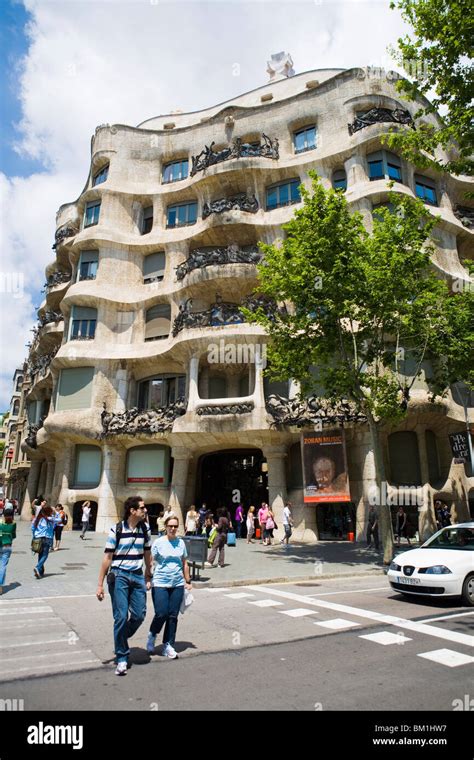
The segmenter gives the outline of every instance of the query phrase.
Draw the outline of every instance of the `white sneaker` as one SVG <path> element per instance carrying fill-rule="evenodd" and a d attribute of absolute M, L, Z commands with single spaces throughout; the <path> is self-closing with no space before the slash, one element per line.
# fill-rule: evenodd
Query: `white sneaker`
<path fill-rule="evenodd" d="M 122 661 L 117 663 L 117 666 L 115 671 L 115 675 L 120 676 L 126 675 L 127 673 L 127 663 L 126 661 Z"/>
<path fill-rule="evenodd" d="M 155 648 L 156 635 L 152 634 L 153 633 L 149 632 L 146 645 L 146 649 L 149 654 L 153 653 Z"/>
<path fill-rule="evenodd" d="M 174 648 L 168 643 L 169 644 L 165 644 L 163 650 L 162 655 L 172 659 L 178 658 L 178 655 Z"/>

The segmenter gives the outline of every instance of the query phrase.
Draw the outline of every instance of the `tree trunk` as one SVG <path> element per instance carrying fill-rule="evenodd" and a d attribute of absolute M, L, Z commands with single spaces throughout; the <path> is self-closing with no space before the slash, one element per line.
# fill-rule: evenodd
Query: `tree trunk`
<path fill-rule="evenodd" d="M 394 546 L 391 514 L 390 507 L 387 503 L 387 486 L 384 461 L 382 449 L 380 441 L 380 435 L 378 423 L 368 414 L 368 421 L 374 455 L 374 459 L 378 497 L 378 501 L 377 508 L 379 517 L 380 537 L 382 541 L 383 549 L 383 561 L 384 565 L 389 565 L 393 557 L 393 550 Z"/>

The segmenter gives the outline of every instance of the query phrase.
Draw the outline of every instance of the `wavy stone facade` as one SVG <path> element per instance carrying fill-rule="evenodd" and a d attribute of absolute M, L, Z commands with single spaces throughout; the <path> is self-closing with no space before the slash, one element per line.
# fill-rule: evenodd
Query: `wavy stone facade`
<path fill-rule="evenodd" d="M 29 407 L 34 410 L 36 448 L 26 445 L 32 462 L 22 515 L 29 517 L 29 504 L 38 492 L 70 509 L 86 498 L 97 504 L 95 530 L 104 531 L 115 522 L 126 497 L 139 491 L 149 505 L 171 504 L 178 512 L 213 495 L 213 476 L 216 498 L 229 500 L 240 480 L 219 458 L 211 468 L 209 455 L 228 451 L 246 475 L 251 501 L 266 494 L 280 524 L 284 498 L 292 499 L 297 539 L 310 540 L 326 534 L 316 519 L 316 507 L 303 504 L 299 445 L 301 425 L 284 415 L 276 394 L 292 399 L 298 390 L 291 381 L 285 389 L 267 384 L 263 376 L 265 335 L 261 327 L 245 323 L 239 309 L 256 286 L 256 243 L 276 241 L 294 211 L 294 180 L 309 187 L 308 170 L 316 169 L 327 185 L 346 182 L 346 199 L 371 223 L 373 207 L 387 199 L 387 166 L 393 159 L 380 142 L 388 128 L 412 129 L 416 105 L 400 101 L 393 75 L 356 70 L 315 70 L 277 81 L 203 111 L 155 117 L 135 127 L 120 125 L 98 127 L 93 137 L 89 178 L 77 201 L 63 205 L 58 212 L 54 262 L 47 270 L 46 296 L 39 313 L 40 322 L 29 359 Z M 418 479 L 424 495 L 418 525 L 422 535 L 434 526 L 432 499 L 437 494 L 453 505 L 456 516 L 467 517 L 469 493 L 474 484 L 462 465 L 453 463 L 447 435 L 465 427 L 463 410 L 450 396 L 435 405 L 429 403 L 423 382 L 417 380 L 405 423 L 384 433 L 391 493 L 397 491 L 388 437 L 394 433 L 410 433 L 419 455 Z M 412 196 L 424 186 L 433 212 L 440 215 L 433 264 L 442 277 L 464 283 L 468 279 L 459 259 L 472 254 L 472 233 L 463 195 L 472 185 L 467 178 L 427 176 L 402 160 L 394 161 L 401 176 L 394 189 Z M 356 535 L 364 537 L 369 490 L 375 479 L 368 430 L 358 421 L 345 426 Z M 380 155 L 384 176 L 371 178 L 368 156 Z M 159 478 L 147 477 L 147 465 L 156 456 L 161 468 Z M 208 360 L 215 349 L 218 361 Z"/>

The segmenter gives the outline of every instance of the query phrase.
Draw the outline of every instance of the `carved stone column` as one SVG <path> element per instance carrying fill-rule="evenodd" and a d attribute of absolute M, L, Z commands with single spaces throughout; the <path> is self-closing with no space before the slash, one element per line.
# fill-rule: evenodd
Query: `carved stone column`
<path fill-rule="evenodd" d="M 253 399 L 255 408 L 265 409 L 264 380 L 263 373 L 266 356 L 261 350 L 260 352 L 256 352 L 255 359 L 255 381 Z"/>
<path fill-rule="evenodd" d="M 195 410 L 197 402 L 199 398 L 198 384 L 199 368 L 199 362 L 200 358 L 199 354 L 195 354 L 190 358 L 189 369 L 189 383 L 188 400 L 187 411 L 190 412 Z"/>
<path fill-rule="evenodd" d="M 368 177 L 364 157 L 360 155 L 355 154 L 344 162 L 344 167 L 346 172 L 347 182 L 347 189 L 350 190 L 359 183 L 366 182 L 368 181 Z"/>
<path fill-rule="evenodd" d="M 172 479 L 171 483 L 169 504 L 179 519 L 180 524 L 179 533 L 182 534 L 184 529 L 185 496 L 189 467 L 189 463 L 193 453 L 184 447 L 173 447 L 171 454 L 174 460 Z"/>
<path fill-rule="evenodd" d="M 21 520 L 30 521 L 31 519 L 31 509 L 33 501 L 39 494 L 38 487 L 40 474 L 41 472 L 42 460 L 32 460 L 28 476 L 26 491 L 21 513 Z"/>
<path fill-rule="evenodd" d="M 70 494 L 70 485 L 73 480 L 74 452 L 74 445 L 70 444 L 66 444 L 59 455 L 57 456 L 56 471 L 60 473 L 59 483 L 53 487 L 53 494 L 58 494 L 53 500 L 61 503 L 67 512 L 69 517 L 68 528 L 72 529 L 73 518 L 72 510 L 74 503 L 74 496 Z"/>
<path fill-rule="evenodd" d="M 41 468 L 38 485 L 38 493 L 41 494 L 46 498 L 46 485 L 47 467 L 46 460 L 42 460 L 41 464 Z"/>
<path fill-rule="evenodd" d="M 45 491 L 44 496 L 52 506 L 54 506 L 52 503 L 52 493 L 54 477 L 55 469 L 55 460 L 46 460 L 46 476 Z"/>
<path fill-rule="evenodd" d="M 416 431 L 420 463 L 420 467 L 422 488 L 422 503 L 418 508 L 418 527 L 420 540 L 424 541 L 436 531 L 436 519 L 434 511 L 434 506 L 430 497 L 429 473 L 428 458 L 426 446 L 426 437 L 425 433 L 426 429 L 426 425 L 418 425 Z"/>
<path fill-rule="evenodd" d="M 269 505 L 274 513 L 276 521 L 278 525 L 278 536 L 283 537 L 283 510 L 285 502 L 287 498 L 287 489 L 285 463 L 287 455 L 287 449 L 285 445 L 279 446 L 266 446 L 262 448 L 263 453 L 267 461 L 268 469 L 268 477 Z"/>
<path fill-rule="evenodd" d="M 98 493 L 98 511 L 96 523 L 96 532 L 108 532 L 109 528 L 120 519 L 123 513 L 122 505 L 117 498 L 117 493 L 119 489 L 124 484 L 126 449 L 120 445 L 112 445 L 107 443 L 103 445 L 102 454 L 102 473 Z"/>

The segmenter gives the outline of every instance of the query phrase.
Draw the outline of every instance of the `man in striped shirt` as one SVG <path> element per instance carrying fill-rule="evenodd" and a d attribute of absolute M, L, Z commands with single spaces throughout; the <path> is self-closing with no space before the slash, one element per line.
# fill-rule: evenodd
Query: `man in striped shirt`
<path fill-rule="evenodd" d="M 108 579 L 114 618 L 114 644 L 117 664 L 116 675 L 126 675 L 129 652 L 128 640 L 138 629 L 146 616 L 146 590 L 151 588 L 152 568 L 150 535 L 144 519 L 146 514 L 144 502 L 139 495 L 126 499 L 123 520 L 120 525 L 118 543 L 117 539 L 117 526 L 111 527 L 106 544 L 104 558 L 101 565 L 96 594 L 99 601 L 104 600 L 104 579 L 109 571 Z M 113 574 L 114 583 L 109 582 L 110 574 Z M 145 579 L 143 575 L 143 559 L 145 563 Z"/>

